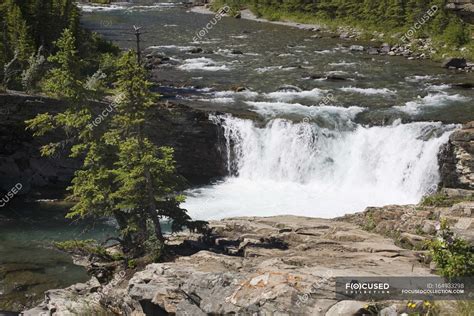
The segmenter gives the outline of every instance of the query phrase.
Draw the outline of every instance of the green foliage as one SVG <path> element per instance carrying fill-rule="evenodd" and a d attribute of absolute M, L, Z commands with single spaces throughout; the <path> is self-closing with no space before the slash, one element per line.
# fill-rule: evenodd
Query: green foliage
<path fill-rule="evenodd" d="M 2 81 L 1 85 L 5 88 L 17 89 L 19 90 L 27 84 L 21 74 L 34 75 L 31 71 L 31 57 L 40 47 L 44 48 L 43 52 L 56 53 L 58 39 L 64 40 L 64 30 L 67 29 L 74 40 L 75 54 L 82 64 L 77 66 L 81 71 L 80 76 L 92 75 L 99 68 L 100 54 L 109 53 L 117 56 L 119 52 L 118 48 L 100 37 L 81 28 L 80 23 L 80 11 L 73 0 L 5 0 L 0 2 L 0 24 L 3 30 L 3 34 L 0 38 L 0 73 Z M 8 63 L 9 72 L 5 74 L 4 69 Z M 30 92 L 36 92 L 38 87 L 34 86 Z M 50 73 L 50 77 L 54 77 L 55 73 Z M 16 62 L 11 63 L 12 59 Z"/>
<path fill-rule="evenodd" d="M 127 262 L 127 267 L 130 269 L 135 269 L 137 267 L 137 263 L 135 259 L 129 259 Z"/>
<path fill-rule="evenodd" d="M 469 42 L 470 38 L 470 33 L 469 29 L 465 27 L 461 20 L 458 18 L 453 17 L 449 21 L 443 33 L 442 37 L 449 46 L 459 47 Z"/>
<path fill-rule="evenodd" d="M 443 193 L 439 192 L 432 195 L 426 196 L 423 198 L 420 204 L 421 206 L 444 207 L 448 207 L 453 205 L 457 203 L 468 201 L 474 201 L 474 195 L 463 197 L 450 197 L 447 195 Z"/>
<path fill-rule="evenodd" d="M 104 247 L 98 245 L 96 240 L 91 239 L 85 240 L 70 240 L 62 242 L 55 242 L 54 245 L 58 249 L 66 252 L 84 256 L 88 256 L 93 255 L 97 256 L 103 259 L 112 259 Z"/>
<path fill-rule="evenodd" d="M 7 0 L 2 7 L 2 12 L 5 16 L 3 22 L 6 27 L 6 43 L 3 43 L 13 52 L 17 52 L 18 58 L 21 62 L 26 62 L 32 53 L 33 55 L 35 49 L 29 28 L 19 5 L 14 0 Z"/>
<path fill-rule="evenodd" d="M 376 224 L 372 213 L 368 213 L 366 217 L 366 221 L 363 227 L 363 229 L 368 231 L 372 231 L 376 228 Z"/>
<path fill-rule="evenodd" d="M 428 0 L 424 1 L 412 0 L 316 0 L 309 1 L 293 0 L 220 0 L 212 3 L 215 11 L 226 3 L 231 7 L 238 7 L 247 6 L 258 16 L 262 16 L 270 20 L 290 20 L 303 23 L 323 24 L 336 27 L 344 25 L 355 27 L 366 32 L 376 31 L 386 33 L 385 41 L 389 40 L 394 33 L 403 34 L 418 24 L 416 34 L 417 38 L 430 36 L 443 42 L 437 44 L 440 48 L 445 44 L 451 47 L 450 53 L 457 48 L 468 43 L 470 39 L 470 26 L 464 23 L 452 12 L 446 9 L 446 0 Z M 426 13 L 430 10 L 435 13 L 430 16 Z M 400 34 L 398 41 L 402 40 Z"/>
<path fill-rule="evenodd" d="M 30 56 L 28 63 L 28 68 L 22 72 L 22 84 L 25 91 L 29 93 L 35 93 L 38 89 L 38 84 L 43 74 L 44 70 L 44 64 L 46 60 L 42 53 L 42 47 L 40 47 L 37 53 Z"/>
<path fill-rule="evenodd" d="M 464 301 L 457 301 L 456 304 L 456 309 L 457 315 L 462 316 L 472 316 L 472 311 L 474 311 L 474 300 L 468 300 Z"/>
<path fill-rule="evenodd" d="M 438 237 L 428 243 L 429 250 L 441 274 L 446 277 L 455 277 L 470 276 L 474 275 L 474 249 L 468 242 L 458 237 L 456 237 L 448 225 L 446 220 L 442 220 L 440 224 L 440 229 L 438 233 Z"/>
<path fill-rule="evenodd" d="M 44 91 L 53 96 L 61 98 L 73 102 L 78 102 L 83 99 L 85 95 L 82 86 L 79 74 L 80 61 L 75 43 L 75 39 L 72 32 L 68 29 L 64 29 L 63 33 L 56 43 L 58 50 L 55 55 L 51 55 L 48 59 L 48 61 L 54 63 L 57 67 L 49 71 L 43 84 Z"/>
<path fill-rule="evenodd" d="M 75 203 L 66 217 L 73 218 L 114 216 L 119 226 L 122 246 L 128 257 L 137 257 L 146 253 L 155 261 L 160 258 L 164 245 L 164 239 L 159 221 L 165 218 L 171 220 L 173 231 L 181 230 L 184 226 L 192 224 L 186 211 L 179 206 L 185 198 L 177 193 L 183 182 L 177 174 L 172 148 L 155 146 L 149 139 L 146 118 L 155 105 L 155 95 L 150 92 L 150 83 L 146 80 L 147 74 L 143 66 L 137 62 L 135 53 L 125 53 L 118 63 L 111 63 L 109 56 L 105 56 L 107 72 L 116 68 L 115 101 L 108 109 L 108 115 L 95 125 L 90 124 L 96 116 L 105 111 L 97 111 L 85 97 L 95 93 L 99 95 L 104 86 L 102 80 L 106 76 L 101 70 L 84 83 L 79 78 L 79 62 L 73 34 L 67 28 L 57 43 L 58 49 L 56 54 L 49 58 L 58 65 L 52 70 L 45 84 L 49 90 L 67 101 L 67 107 L 63 112 L 55 114 L 44 113 L 26 122 L 37 137 L 58 129 L 62 130 L 74 143 L 70 149 L 70 156 L 83 158 L 82 168 L 76 171 L 70 189 L 71 194 L 69 198 Z M 51 155 L 61 149 L 61 142 L 45 144 L 42 148 L 42 155 Z"/>
<path fill-rule="evenodd" d="M 72 0 L 7 0 L 0 5 L 0 23 L 6 26 L 5 33 L 7 36 L 3 40 L 4 51 L 1 52 L 7 55 L 7 59 L 12 57 L 14 52 L 19 51 L 19 60 L 25 63 L 38 47 L 43 45 L 47 51 L 53 48 L 53 41 L 57 39 L 64 28 L 79 21 L 79 16 L 75 12 L 75 6 Z"/>

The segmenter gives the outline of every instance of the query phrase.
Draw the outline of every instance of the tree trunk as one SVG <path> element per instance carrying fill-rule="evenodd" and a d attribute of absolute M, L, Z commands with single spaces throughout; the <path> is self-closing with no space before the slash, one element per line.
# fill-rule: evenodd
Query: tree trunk
<path fill-rule="evenodd" d="M 151 219 L 153 222 L 154 226 L 155 234 L 158 240 L 163 243 L 164 239 L 161 228 L 160 223 L 159 217 L 157 213 L 157 208 L 155 198 L 153 193 L 153 189 L 151 180 L 151 175 L 149 170 L 148 167 L 145 167 L 146 186 L 148 201 L 148 206 L 147 210 Z"/>

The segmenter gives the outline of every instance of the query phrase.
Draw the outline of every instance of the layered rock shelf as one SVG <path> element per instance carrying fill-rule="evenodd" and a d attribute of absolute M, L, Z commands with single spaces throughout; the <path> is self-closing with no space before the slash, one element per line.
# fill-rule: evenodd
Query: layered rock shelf
<path fill-rule="evenodd" d="M 22 183 L 21 194 L 32 195 L 36 193 L 41 193 L 49 198 L 64 190 L 68 186 L 73 174 L 80 166 L 80 161 L 68 158 L 68 149 L 74 140 L 64 142 L 62 135 L 56 134 L 41 138 L 33 138 L 31 131 L 25 130 L 26 126 L 24 122 L 39 113 L 57 113 L 65 106 L 61 101 L 40 96 L 31 96 L 20 94 L 0 94 L 0 191 L 8 191 L 17 183 Z M 215 178 L 224 176 L 226 172 L 226 166 L 221 154 L 218 128 L 208 120 L 208 113 L 203 111 L 197 111 L 183 105 L 167 103 L 159 103 L 148 121 L 148 127 L 151 131 L 152 141 L 156 144 L 170 146 L 175 149 L 175 157 L 179 172 L 191 183 L 206 183 Z M 59 152 L 52 157 L 41 157 L 39 150 L 40 146 L 50 141 L 63 141 Z M 108 105 L 104 103 L 96 103 L 98 116 Z"/>

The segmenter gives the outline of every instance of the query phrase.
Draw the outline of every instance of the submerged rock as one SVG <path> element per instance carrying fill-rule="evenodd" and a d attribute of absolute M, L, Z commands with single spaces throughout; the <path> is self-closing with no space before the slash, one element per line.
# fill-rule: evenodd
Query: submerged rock
<path fill-rule="evenodd" d="M 281 85 L 277 90 L 277 91 L 292 92 L 301 92 L 302 90 L 302 89 L 296 86 L 292 85 Z"/>

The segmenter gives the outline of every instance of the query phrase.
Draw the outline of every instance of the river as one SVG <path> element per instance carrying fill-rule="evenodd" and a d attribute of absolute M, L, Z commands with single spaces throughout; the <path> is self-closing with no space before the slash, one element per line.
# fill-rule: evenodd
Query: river
<path fill-rule="evenodd" d="M 229 177 L 213 184 L 189 190 L 185 206 L 194 218 L 211 219 L 242 215 L 261 216 L 288 214 L 324 217 L 333 217 L 362 210 L 366 207 L 398 203 L 417 203 L 422 196 L 434 188 L 439 179 L 436 157 L 440 146 L 445 143 L 456 124 L 474 119 L 473 89 L 454 88 L 453 84 L 473 81 L 473 74 L 461 74 L 441 68 L 439 63 L 388 56 L 373 55 L 349 49 L 354 44 L 367 46 L 371 43 L 347 41 L 325 34 L 286 26 L 225 17 L 203 32 L 213 15 L 199 14 L 170 3 L 162 3 L 151 8 L 122 6 L 104 7 L 84 7 L 83 22 L 86 27 L 100 33 L 123 48 L 136 48 L 132 25 L 142 26 L 141 44 L 146 54 L 159 54 L 171 58 L 153 71 L 153 77 L 167 97 L 195 108 L 219 111 L 228 114 L 209 118 L 225 128 Z"/>

